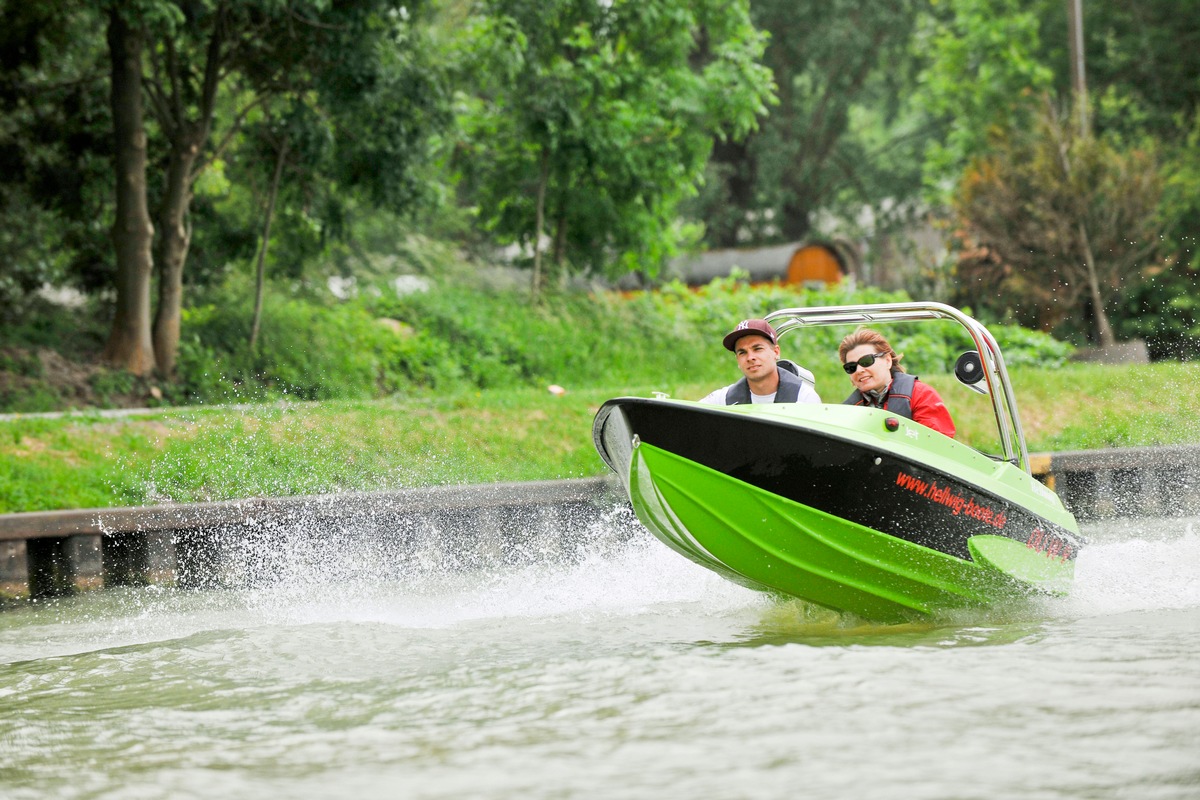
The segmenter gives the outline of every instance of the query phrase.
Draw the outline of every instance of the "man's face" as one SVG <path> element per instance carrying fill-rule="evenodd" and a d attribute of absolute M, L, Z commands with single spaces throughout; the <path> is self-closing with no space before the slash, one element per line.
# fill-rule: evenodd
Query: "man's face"
<path fill-rule="evenodd" d="M 774 374 L 780 351 L 778 346 L 774 344 L 766 337 L 756 334 L 751 334 L 741 338 L 736 342 L 734 351 L 737 357 L 738 365 L 741 371 L 749 381 L 754 382 Z"/>

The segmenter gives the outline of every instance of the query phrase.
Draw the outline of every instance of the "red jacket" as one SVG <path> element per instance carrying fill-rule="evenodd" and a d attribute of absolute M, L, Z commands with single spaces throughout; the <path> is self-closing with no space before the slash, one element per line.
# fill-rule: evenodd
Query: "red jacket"
<path fill-rule="evenodd" d="M 938 431 L 951 438 L 955 437 L 956 429 L 952 419 L 943 401 L 937 391 L 921 381 L 916 381 L 914 385 L 911 403 L 912 407 L 912 420 Z"/>
<path fill-rule="evenodd" d="M 889 385 L 882 407 L 902 415 L 952 438 L 955 436 L 956 429 L 951 417 L 937 391 L 908 374 L 893 372 L 893 380 Z M 856 389 L 844 403 L 855 405 L 868 405 L 868 400 Z M 896 387 L 896 376 L 900 376 L 902 387 Z M 899 389 L 896 394 L 892 394 L 893 387 Z"/>

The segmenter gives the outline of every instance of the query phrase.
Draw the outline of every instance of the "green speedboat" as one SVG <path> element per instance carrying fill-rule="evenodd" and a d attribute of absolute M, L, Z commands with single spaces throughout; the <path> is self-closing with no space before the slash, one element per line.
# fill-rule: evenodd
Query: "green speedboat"
<path fill-rule="evenodd" d="M 593 422 L 593 438 L 601 457 L 621 477 L 637 517 L 656 537 L 681 554 L 743 586 L 791 596 L 879 621 L 905 621 L 960 607 L 983 606 L 1030 593 L 1063 593 L 1069 588 L 1082 541 L 1076 520 L 1053 491 L 1032 476 L 1015 402 L 1000 349 L 986 327 L 952 307 L 931 302 L 779 310 L 767 316 L 781 336 L 809 326 L 947 319 L 961 323 L 977 347 L 961 356 L 955 372 L 960 381 L 991 396 L 1003 452 L 991 456 L 887 410 L 831 404 L 777 404 L 717 406 L 663 398 L 617 398 L 604 403 Z"/>

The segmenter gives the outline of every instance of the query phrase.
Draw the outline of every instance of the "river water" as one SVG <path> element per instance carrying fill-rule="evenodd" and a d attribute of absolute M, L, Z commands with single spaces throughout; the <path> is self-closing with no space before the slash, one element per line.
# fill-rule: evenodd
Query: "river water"
<path fill-rule="evenodd" d="M 0 612 L 0 798 L 662 798 L 1200 798 L 1200 519 L 1143 520 L 1090 526 L 1071 596 L 914 625 L 877 626 L 792 602 L 774 601 L 723 581 L 663 548 L 618 509 L 590 532 L 593 541 L 567 558 L 550 554 L 510 566 L 390 571 L 353 547 L 272 566 L 272 577 L 233 589 L 187 592 L 152 588 L 112 590 Z"/>

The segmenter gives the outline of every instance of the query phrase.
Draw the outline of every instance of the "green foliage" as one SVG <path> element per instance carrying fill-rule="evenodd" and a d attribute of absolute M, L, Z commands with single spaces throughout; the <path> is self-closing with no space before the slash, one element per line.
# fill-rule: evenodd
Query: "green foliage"
<path fill-rule="evenodd" d="M 19 308 L 44 282 L 93 290 L 109 281 L 109 231 L 104 222 L 111 208 L 111 169 L 106 159 L 111 152 L 103 19 L 95 4 L 32 2 L 0 2 L 0 148 L 0 330 L 11 323 L 9 310 Z"/>
<path fill-rule="evenodd" d="M 250 309 L 246 301 L 211 304 L 187 310 L 183 323 L 185 342 L 181 342 L 180 378 L 186 398 L 205 402 L 286 396 L 306 400 L 365 398 L 375 394 L 379 383 L 387 384 L 387 376 L 381 366 L 379 353 L 387 351 L 387 331 L 358 309 L 348 306 L 323 308 L 299 299 L 279 300 L 269 297 L 264 308 L 260 345 L 253 353 L 247 348 Z"/>
<path fill-rule="evenodd" d="M 961 302 L 986 309 L 998 315 L 1015 306 L 1019 322 L 1049 330 L 1067 320 L 1077 324 L 1077 309 L 1089 302 L 1098 335 L 1092 340 L 1107 346 L 1109 306 L 1139 283 L 1142 272 L 1159 247 L 1157 206 L 1162 193 L 1157 154 L 1152 146 L 1121 146 L 1102 137 L 1082 134 L 1048 103 L 1035 128 L 1011 127 L 996 134 L 993 155 L 976 160 L 964 175 L 957 206 L 963 228 L 964 252 L 958 267 L 963 282 Z"/>
<path fill-rule="evenodd" d="M 997 128 L 1008 126 L 1018 127 L 1029 120 L 1040 96 L 1050 86 L 1053 74 L 1041 56 L 1040 10 L 1018 0 L 949 0 L 925 20 L 924 27 L 913 40 L 913 46 L 930 54 L 932 62 L 920 76 L 921 88 L 915 100 L 934 118 L 952 121 L 944 141 L 931 143 L 925 162 L 926 184 L 936 196 L 943 197 L 947 179 L 958 175 L 970 160 L 989 152 L 989 139 Z M 1054 10 L 1063 14 L 1061 3 Z"/>
<path fill-rule="evenodd" d="M 553 241 L 551 257 L 560 270 L 571 264 L 596 271 L 656 271 L 681 241 L 674 210 L 700 179 L 714 137 L 741 136 L 754 126 L 771 94 L 770 74 L 758 63 L 764 39 L 749 23 L 747 2 L 620 0 L 610 3 L 581 4 L 567 0 L 531 3 L 524 0 L 494 0 L 486 5 L 487 18 L 462 27 L 467 34 L 460 46 L 465 69 L 477 82 L 462 96 L 453 166 L 462 179 L 460 191 L 479 208 L 481 224 L 501 243 L 541 248 L 543 235 Z"/>
<path fill-rule="evenodd" d="M 1200 264 L 1175 263 L 1168 268 L 1158 272 L 1130 293 L 1122 306 L 1118 330 L 1124 338 L 1141 338 L 1146 340 L 1151 357 L 1155 360 L 1170 359 L 1193 361 L 1200 357 Z"/>
<path fill-rule="evenodd" d="M 872 224 L 877 230 L 910 218 L 910 200 L 919 193 L 922 150 L 929 139 L 928 118 L 907 102 L 916 87 L 915 73 L 926 57 L 908 48 L 915 26 L 930 5 L 926 0 L 863 3 L 856 0 L 755 0 L 750 7 L 753 23 L 770 35 L 763 62 L 774 74 L 779 102 L 745 143 L 718 142 L 700 196 L 687 204 L 688 214 L 705 222 L 705 242 L 711 247 L 732 247 L 755 243 L 800 240 L 815 222 L 821 235 L 833 235 L 828 217 L 835 216 L 841 225 L 862 218 L 864 206 L 874 211 Z"/>
<path fill-rule="evenodd" d="M 131 374 L 123 370 L 101 369 L 90 378 L 90 382 L 93 389 L 103 402 L 114 396 L 127 395 L 133 392 L 138 379 Z"/>
<path fill-rule="evenodd" d="M 623 380 L 660 370 L 676 362 L 678 351 L 666 345 L 664 333 L 645 312 L 645 300 L 623 301 L 619 296 L 570 293 L 555 296 L 554 302 L 530 306 L 526 291 L 489 291 L 458 286 L 442 286 L 431 292 L 384 296 L 368 301 L 373 315 L 397 319 L 414 329 L 413 340 L 442 343 L 443 351 L 429 353 L 433 361 L 442 365 L 437 372 L 426 370 L 431 376 L 462 380 L 477 388 L 489 388 L 546 383 L 595 383 L 598 379 Z M 446 365 L 457 365 L 457 374 L 449 373 Z"/>
<path fill-rule="evenodd" d="M 734 277 L 693 289 L 674 282 L 653 293 L 565 292 L 532 306 L 525 291 L 477 288 L 466 279 L 434 284 L 430 290 L 398 294 L 392 286 L 362 292 L 345 302 L 318 301 L 274 285 L 267 294 L 258 348 L 247 348 L 252 303 L 241 283 L 209 292 L 205 302 L 184 310 L 177 381 L 161 384 L 166 401 L 174 404 L 215 403 L 276 400 L 351 400 L 524 387 L 622 385 L 657 385 L 667 391 L 689 382 L 724 385 L 738 376 L 719 339 L 736 321 L 788 307 L 902 301 L 906 295 L 871 289 L 800 290 L 782 286 L 749 287 Z M 947 372 L 968 342 L 952 324 L 945 334 L 931 335 L 928 325 L 891 326 L 887 333 L 900 351 L 907 349 L 914 372 Z M 783 354 L 815 371 L 823 386 L 844 384 L 836 359 L 837 343 L 849 330 L 821 328 L 784 338 Z M 1009 358 L 1021 364 L 1060 363 L 1066 348 L 1043 335 L 1012 328 L 997 328 Z M 131 396 L 149 399 L 147 384 L 123 371 L 102 369 L 91 373 L 90 392 L 96 405 L 123 405 Z M 51 411 L 73 401 L 44 381 L 0 397 L 0 410 Z M 5 355 L 4 372 L 27 375 L 41 368 L 33 356 Z"/>
<path fill-rule="evenodd" d="M 64 306 L 35 295 L 25 299 L 19 306 L 4 309 L 3 324 L 0 324 L 0 346 L 19 346 L 29 348 L 44 347 L 58 350 L 76 358 L 93 356 L 103 348 L 111 306 L 100 299 L 93 297 L 83 297 L 83 302 Z"/>
<path fill-rule="evenodd" d="M 1031 368 L 1050 369 L 1065 366 L 1075 349 L 1070 343 L 1056 339 L 1039 331 L 1032 330 L 1018 325 L 993 325 L 988 327 L 999 345 L 1009 368 Z"/>
<path fill-rule="evenodd" d="M 7 413 L 40 413 L 60 410 L 69 402 L 61 393 L 51 386 L 38 382 L 18 387 L 7 384 L 0 387 L 0 408 Z"/>
<path fill-rule="evenodd" d="M 1164 158 L 1164 195 L 1161 207 L 1165 230 L 1161 244 L 1166 267 L 1153 272 L 1147 281 L 1132 293 L 1123 310 L 1121 329 L 1125 334 L 1147 338 L 1153 357 L 1195 360 L 1200 350 L 1200 207 L 1200 113 L 1194 113 L 1191 118 L 1179 126 L 1186 132 L 1179 142 L 1169 148 Z"/>
<path fill-rule="evenodd" d="M 8 372 L 20 376 L 34 378 L 41 377 L 44 371 L 41 360 L 37 358 L 36 354 L 28 351 L 17 351 L 11 352 L 0 351 L 0 372 Z"/>
<path fill-rule="evenodd" d="M 68 276 L 62 251 L 57 251 L 50 246 L 56 231 L 61 230 L 63 222 L 60 215 L 50 209 L 39 209 L 24 187 L 0 185 L 0 262 L 8 267 L 0 272 L 0 309 L 12 309 L 22 304 L 27 296 L 44 284 L 62 285 Z M 9 315 L 0 312 L 0 319 Z"/>
<path fill-rule="evenodd" d="M 1106 0 L 1105 2 L 1083 2 L 1087 81 L 1093 89 L 1093 105 L 1099 112 L 1105 97 L 1112 93 L 1130 100 L 1137 112 L 1096 121 L 1107 132 L 1120 131 L 1135 138 L 1149 134 L 1166 139 L 1175 139 L 1180 114 L 1190 114 L 1200 100 L 1200 84 L 1195 80 L 1200 71 L 1200 50 L 1194 46 L 1200 27 L 1200 3 L 1195 0 Z M 1060 0 L 1040 0 L 1045 44 L 1059 43 L 1059 54 L 1047 53 L 1047 61 L 1055 66 L 1057 83 L 1065 91 L 1070 74 L 1065 65 L 1066 15 Z"/>
<path fill-rule="evenodd" d="M 845 289 L 803 290 L 781 286 L 749 287 L 732 277 L 693 289 L 674 282 L 659 290 L 625 297 L 615 294 L 563 294 L 553 304 L 529 308 L 523 292 L 485 292 L 458 287 L 440 287 L 432 292 L 371 300 L 371 314 L 400 319 L 419 333 L 450 344 L 450 361 L 460 365 L 463 379 L 478 388 L 547 384 L 582 386 L 623 384 L 676 386 L 681 380 L 725 384 L 737 377 L 735 365 L 720 345 L 720 338 L 739 319 L 758 317 L 782 308 L 905 301 L 906 295 L 871 289 L 850 292 Z M 972 344 L 956 324 L 907 323 L 887 327 L 898 349 L 908 349 L 914 370 L 936 373 L 952 372 L 954 360 Z M 816 328 L 781 341 L 782 354 L 815 371 L 820 385 L 841 387 L 845 380 L 836 359 L 837 343 L 852 329 Z M 995 332 L 1010 359 L 1021 365 L 1061 365 L 1072 348 L 1045 335 L 1013 326 L 999 326 Z"/>

